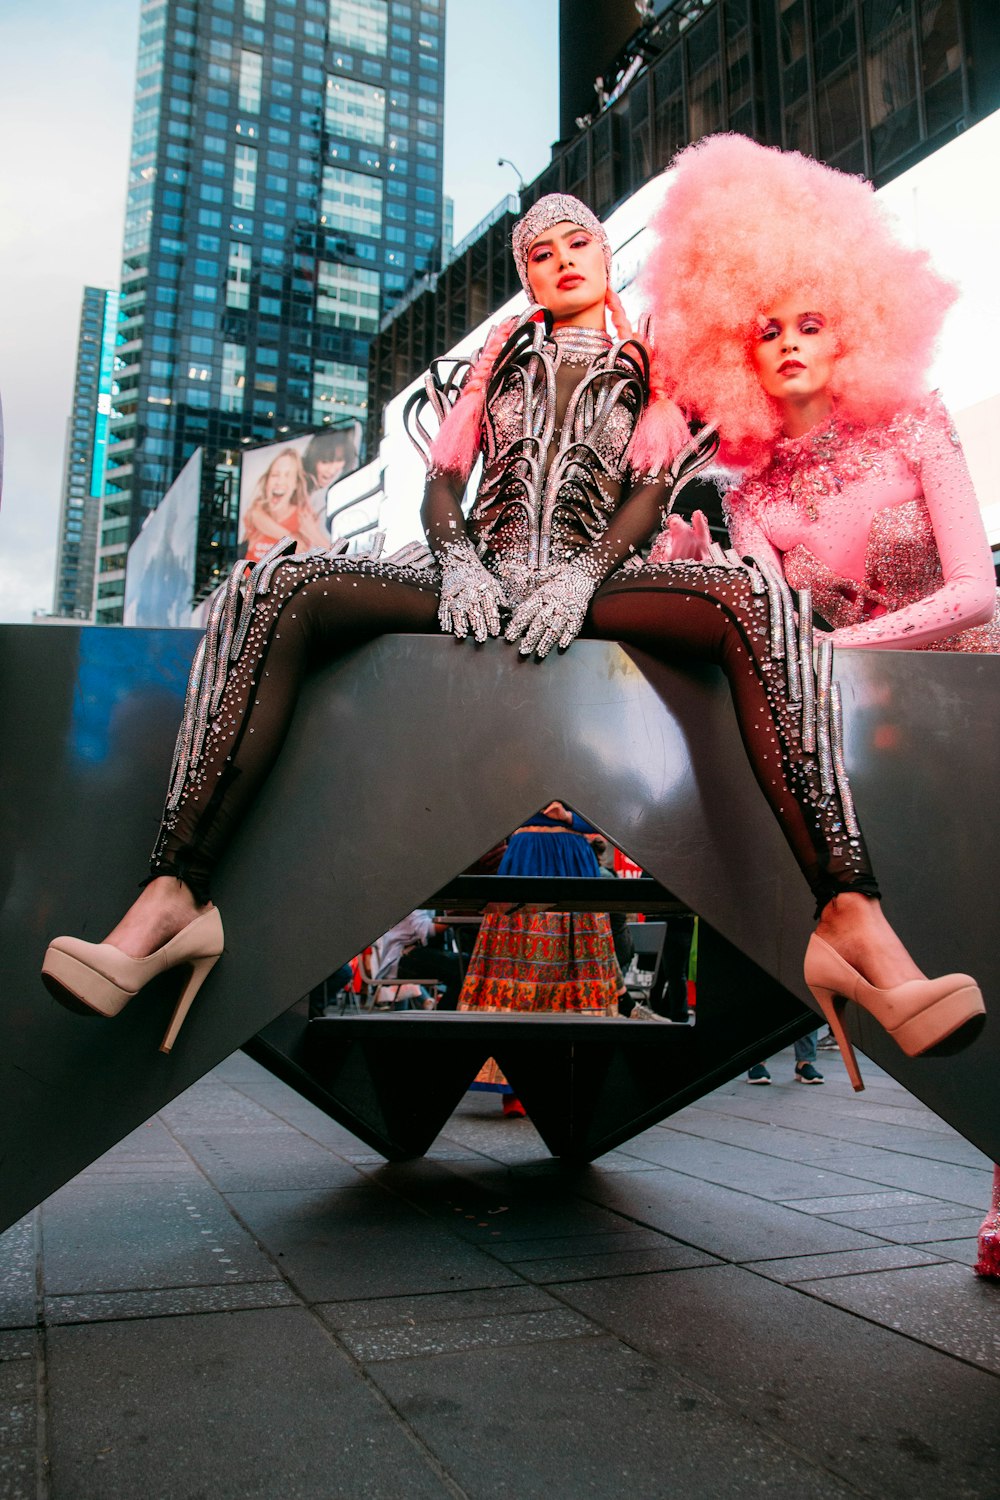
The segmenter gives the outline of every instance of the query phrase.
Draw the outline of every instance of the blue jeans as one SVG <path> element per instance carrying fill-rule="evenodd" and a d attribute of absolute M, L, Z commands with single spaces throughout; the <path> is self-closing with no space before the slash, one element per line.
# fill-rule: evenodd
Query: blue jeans
<path fill-rule="evenodd" d="M 795 1041 L 794 1046 L 794 1054 L 796 1063 L 810 1062 L 815 1064 L 817 1057 L 817 1045 L 818 1031 L 814 1031 Z"/>

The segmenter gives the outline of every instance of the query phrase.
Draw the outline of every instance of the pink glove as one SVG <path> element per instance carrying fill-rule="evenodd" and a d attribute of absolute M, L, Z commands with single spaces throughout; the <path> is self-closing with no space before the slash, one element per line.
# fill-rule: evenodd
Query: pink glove
<path fill-rule="evenodd" d="M 666 526 L 656 538 L 648 559 L 651 564 L 662 564 L 679 560 L 710 561 L 711 536 L 706 518 L 703 512 L 696 510 L 692 515 L 691 525 L 678 514 L 670 514 Z"/>

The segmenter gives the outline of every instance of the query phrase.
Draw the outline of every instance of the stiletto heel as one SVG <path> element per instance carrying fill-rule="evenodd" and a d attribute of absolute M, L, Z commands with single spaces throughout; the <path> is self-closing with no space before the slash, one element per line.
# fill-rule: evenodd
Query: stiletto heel
<path fill-rule="evenodd" d="M 865 1087 L 853 1047 L 844 1027 L 843 1020 L 844 1000 L 830 991 L 810 985 L 811 990 L 820 1007 L 833 1035 L 839 1049 L 853 1089 L 858 1092 L 863 1091 Z"/>
<path fill-rule="evenodd" d="M 169 1053 L 193 1000 L 224 949 L 224 933 L 218 910 L 214 907 L 197 918 L 147 958 L 134 959 L 109 943 L 94 944 L 71 937 L 58 937 L 48 947 L 42 969 L 43 982 L 56 1000 L 75 1012 L 113 1017 L 155 976 L 186 964 L 190 970 L 160 1050 Z"/>
<path fill-rule="evenodd" d="M 807 949 L 804 968 L 805 981 L 821 1009 L 840 1048 L 854 1089 L 863 1088 L 852 1046 L 843 1025 L 843 1009 L 848 999 L 870 1013 L 907 1056 L 914 1057 L 930 1051 L 969 1023 L 985 1015 L 985 1007 L 978 985 L 969 975 L 958 973 L 931 979 L 910 980 L 884 990 L 869 983 L 821 937 L 813 933 Z"/>
<path fill-rule="evenodd" d="M 200 988 L 217 961 L 219 955 L 203 957 L 192 964 L 189 976 L 182 990 L 167 1030 L 158 1050 L 165 1054 L 169 1054 L 190 1008 Z"/>

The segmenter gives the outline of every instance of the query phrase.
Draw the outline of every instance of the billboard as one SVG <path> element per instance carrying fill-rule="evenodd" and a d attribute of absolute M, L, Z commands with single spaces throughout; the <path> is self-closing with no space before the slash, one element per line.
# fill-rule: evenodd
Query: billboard
<path fill-rule="evenodd" d="M 240 492 L 239 554 L 255 562 L 282 536 L 296 536 L 299 552 L 315 546 L 329 547 L 328 490 L 342 478 L 358 469 L 362 438 L 360 423 L 354 421 L 243 452 L 241 467 Z"/>
<path fill-rule="evenodd" d="M 193 591 L 203 451 L 199 448 L 188 461 L 156 509 L 149 514 L 127 557 L 123 623 L 128 626 L 189 626 Z"/>

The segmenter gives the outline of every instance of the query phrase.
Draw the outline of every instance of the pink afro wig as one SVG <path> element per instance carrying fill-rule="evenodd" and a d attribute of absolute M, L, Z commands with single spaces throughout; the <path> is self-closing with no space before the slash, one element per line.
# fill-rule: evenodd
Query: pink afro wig
<path fill-rule="evenodd" d="M 744 137 L 730 134 L 710 137 L 680 152 L 663 204 L 650 222 L 656 239 L 639 281 L 654 318 L 654 378 L 685 409 L 720 425 L 722 462 L 743 468 L 764 462 L 781 431 L 780 407 L 760 389 L 750 358 L 760 317 L 791 296 L 826 317 L 837 338 L 838 354 L 831 390 L 839 412 L 849 421 L 870 424 L 917 403 L 924 394 L 936 336 L 957 290 L 934 271 L 926 253 L 903 246 L 869 184 L 795 153 L 761 146 Z"/>

